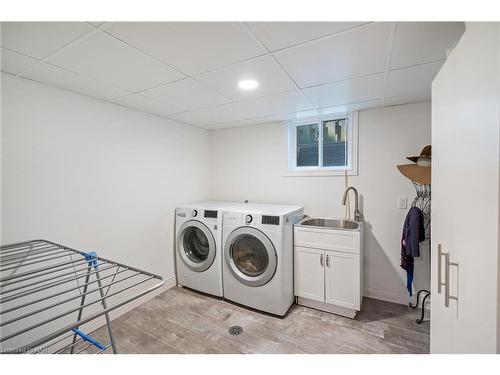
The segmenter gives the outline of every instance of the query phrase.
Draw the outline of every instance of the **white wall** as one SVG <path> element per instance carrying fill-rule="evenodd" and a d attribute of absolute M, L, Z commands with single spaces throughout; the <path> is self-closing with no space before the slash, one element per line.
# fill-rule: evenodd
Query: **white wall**
<path fill-rule="evenodd" d="M 208 132 L 59 89 L 3 74 L 2 89 L 2 244 L 32 238 L 46 238 L 85 250 L 97 250 L 101 255 L 159 273 L 168 278 L 173 276 L 173 228 L 175 207 L 181 203 L 206 199 L 301 204 L 309 215 L 344 216 L 341 200 L 344 184 L 344 177 L 284 177 L 287 171 L 286 126 L 276 123 Z M 359 114 L 359 176 L 350 177 L 350 184 L 355 185 L 362 195 L 363 211 L 367 223 L 366 241 L 365 276 L 366 295 L 403 303 L 408 300 L 404 287 L 404 272 L 399 266 L 401 228 L 406 211 L 397 209 L 396 202 L 399 196 L 414 197 L 413 186 L 395 168 L 396 164 L 406 162 L 405 156 L 419 153 L 423 145 L 430 143 L 430 103 L 417 104 L 363 111 Z M 417 260 L 416 287 L 428 287 L 428 257 Z"/>
<path fill-rule="evenodd" d="M 83 250 L 96 250 L 101 256 L 133 265 L 170 278 L 174 276 L 173 251 L 174 209 L 178 204 L 208 199 L 209 178 L 207 157 L 210 145 L 209 132 L 102 101 L 2 73 L 2 212 L 1 243 L 7 243 L 37 238 L 44 238 Z"/>
<path fill-rule="evenodd" d="M 349 177 L 349 183 L 357 187 L 362 197 L 363 213 L 366 221 L 365 274 L 365 295 L 402 303 L 408 303 L 408 296 L 405 290 L 405 272 L 399 267 L 401 230 L 406 211 L 397 208 L 397 197 L 407 196 L 410 203 L 415 194 L 413 185 L 397 171 L 396 165 L 409 162 L 404 157 L 419 154 L 423 146 L 430 143 L 430 103 L 419 103 L 364 111 L 359 112 L 359 176 Z M 276 123 L 219 130 L 212 132 L 212 199 L 276 203 L 303 204 L 308 215 L 343 217 L 345 212 L 341 202 L 344 186 L 344 177 L 285 177 L 287 170 L 287 141 L 285 124 Z M 422 257 L 416 260 L 416 271 L 415 280 L 417 288 L 429 288 L 429 265 L 428 250 L 424 249 Z"/>

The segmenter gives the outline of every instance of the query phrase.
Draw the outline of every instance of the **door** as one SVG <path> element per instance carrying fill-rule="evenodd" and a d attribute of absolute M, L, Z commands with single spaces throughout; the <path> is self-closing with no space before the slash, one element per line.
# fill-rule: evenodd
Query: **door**
<path fill-rule="evenodd" d="M 454 52 L 451 52 L 432 84 L 432 179 L 431 244 L 431 298 L 430 345 L 431 353 L 450 353 L 452 349 L 452 323 L 454 318 L 453 313 L 456 307 L 449 308 L 445 307 L 445 298 L 442 286 L 444 275 L 444 257 L 438 258 L 438 244 L 445 253 L 454 248 L 453 223 L 454 212 L 453 197 L 456 185 L 453 168 L 455 151 L 454 144 L 455 131 L 454 126 L 454 99 L 453 74 Z M 441 271 L 437 270 L 441 265 Z"/>
<path fill-rule="evenodd" d="M 324 251 L 305 247 L 295 246 L 294 257 L 295 255 L 294 266 L 294 279 L 295 283 L 294 288 L 296 296 L 306 298 L 324 303 L 325 296 L 324 279 Z"/>
<path fill-rule="evenodd" d="M 339 252 L 325 251 L 325 277 L 326 295 L 325 302 L 347 308 L 359 310 L 360 292 L 360 286 L 359 284 L 360 276 L 359 255 Z"/>
<path fill-rule="evenodd" d="M 224 247 L 224 259 L 229 270 L 234 277 L 243 284 L 254 287 L 261 286 L 269 282 L 275 274 L 277 266 L 277 253 L 270 239 L 262 232 L 257 229 L 250 227 L 240 227 L 229 234 Z"/>
<path fill-rule="evenodd" d="M 187 267 L 193 271 L 198 272 L 202 272 L 208 269 L 212 264 L 214 260 L 216 252 L 216 247 L 215 240 L 211 232 L 207 226 L 200 222 L 195 220 L 189 220 L 183 224 L 179 230 L 177 238 L 177 250 L 179 256 Z"/>

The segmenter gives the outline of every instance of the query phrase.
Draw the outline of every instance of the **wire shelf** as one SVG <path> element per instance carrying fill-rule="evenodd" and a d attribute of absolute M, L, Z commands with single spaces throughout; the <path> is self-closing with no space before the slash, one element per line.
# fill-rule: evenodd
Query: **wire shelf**
<path fill-rule="evenodd" d="M 35 240 L 0 246 L 0 353 L 93 353 L 118 352 L 112 333 L 109 313 L 161 287 L 165 283 L 161 276 L 97 256 L 95 252 L 86 253 L 46 240 Z M 85 333 L 103 325 L 107 326 L 107 338 L 97 332 L 98 338 Z"/>

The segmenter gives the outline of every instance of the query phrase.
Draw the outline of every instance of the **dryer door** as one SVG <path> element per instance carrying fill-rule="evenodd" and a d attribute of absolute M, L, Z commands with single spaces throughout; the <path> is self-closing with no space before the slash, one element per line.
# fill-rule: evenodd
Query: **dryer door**
<path fill-rule="evenodd" d="M 177 251 L 184 264 L 190 269 L 196 272 L 202 272 L 208 269 L 212 264 L 214 260 L 216 252 L 216 247 L 215 240 L 211 232 L 207 226 L 200 222 L 195 220 L 189 220 L 182 225 L 177 236 Z"/>
<path fill-rule="evenodd" d="M 252 227 L 240 227 L 229 234 L 224 247 L 224 257 L 227 265 L 230 271 L 235 278 L 242 283 L 249 286 L 261 286 L 270 281 L 276 272 L 277 264 L 277 253 L 270 239 L 264 233 Z"/>

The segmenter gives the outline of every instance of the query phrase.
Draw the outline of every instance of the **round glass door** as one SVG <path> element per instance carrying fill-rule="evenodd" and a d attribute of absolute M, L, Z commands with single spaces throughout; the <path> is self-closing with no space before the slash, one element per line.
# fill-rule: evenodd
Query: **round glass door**
<path fill-rule="evenodd" d="M 235 278 L 246 285 L 253 286 L 260 286 L 266 284 L 274 275 L 277 265 L 277 257 L 275 249 L 270 239 L 257 229 L 249 227 L 243 227 L 235 230 L 228 236 L 225 247 L 225 259 L 229 269 Z"/>
<path fill-rule="evenodd" d="M 178 253 L 186 266 L 192 270 L 198 272 L 203 272 L 211 266 L 215 257 L 215 241 L 209 229 L 203 223 L 193 220 L 191 220 L 184 223 L 179 230 L 177 238 L 177 247 Z"/>

